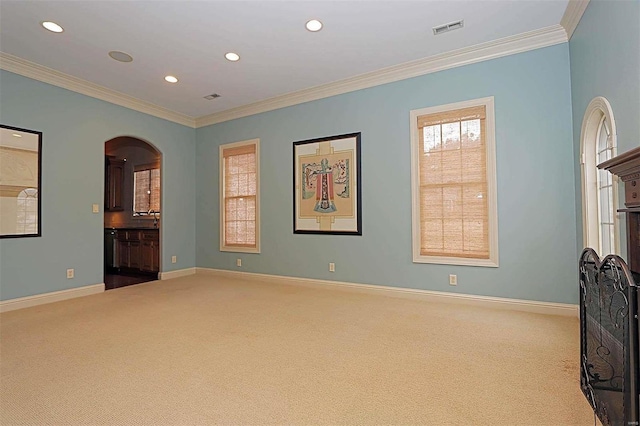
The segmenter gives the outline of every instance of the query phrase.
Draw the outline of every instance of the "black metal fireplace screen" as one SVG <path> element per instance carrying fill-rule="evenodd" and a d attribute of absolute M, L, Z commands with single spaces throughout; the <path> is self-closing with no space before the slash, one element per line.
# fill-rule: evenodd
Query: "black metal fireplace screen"
<path fill-rule="evenodd" d="M 639 425 L 640 415 L 639 377 L 638 342 L 640 338 L 638 326 L 638 288 L 624 260 L 615 255 L 609 255 L 601 260 L 593 249 L 586 248 L 583 252 L 579 260 L 580 292 L 581 389 L 604 426 L 622 426 Z"/>

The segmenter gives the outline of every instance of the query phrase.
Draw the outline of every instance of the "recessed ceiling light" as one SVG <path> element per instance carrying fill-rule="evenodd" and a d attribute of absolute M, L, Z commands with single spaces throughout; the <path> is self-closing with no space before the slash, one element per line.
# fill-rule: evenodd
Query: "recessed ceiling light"
<path fill-rule="evenodd" d="M 45 21 L 40 24 L 44 27 L 44 28 L 52 32 L 59 33 L 63 32 L 64 30 L 62 27 L 54 22 L 49 21 Z"/>
<path fill-rule="evenodd" d="M 177 83 L 178 81 L 178 79 L 176 77 L 169 75 L 165 77 L 165 79 L 166 81 L 172 83 Z"/>
<path fill-rule="evenodd" d="M 241 57 L 237 54 L 233 52 L 229 52 L 225 54 L 225 58 L 230 61 L 234 62 L 239 60 L 240 58 Z"/>
<path fill-rule="evenodd" d="M 323 25 L 319 20 L 314 19 L 307 21 L 306 26 L 307 30 L 314 32 L 320 31 L 322 29 Z"/>
<path fill-rule="evenodd" d="M 22 135 L 15 133 L 13 133 L 12 136 L 14 137 L 21 138 L 22 136 Z"/>
<path fill-rule="evenodd" d="M 132 62 L 133 60 L 132 56 L 124 52 L 118 51 L 110 51 L 108 54 L 111 58 L 117 61 L 122 62 Z"/>

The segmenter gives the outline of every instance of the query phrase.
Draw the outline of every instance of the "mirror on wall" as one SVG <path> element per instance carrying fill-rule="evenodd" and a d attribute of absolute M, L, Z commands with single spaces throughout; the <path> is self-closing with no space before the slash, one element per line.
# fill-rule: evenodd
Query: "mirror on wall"
<path fill-rule="evenodd" d="M 18 128 L 0 124 L 0 238 L 35 237 L 41 236 L 41 156 L 42 132 Z"/>

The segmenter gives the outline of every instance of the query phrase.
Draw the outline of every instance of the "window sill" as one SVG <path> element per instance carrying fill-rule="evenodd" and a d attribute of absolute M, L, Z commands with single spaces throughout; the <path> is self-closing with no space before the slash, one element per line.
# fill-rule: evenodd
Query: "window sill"
<path fill-rule="evenodd" d="M 426 256 L 413 256 L 413 263 L 427 263 L 432 264 L 455 265 L 464 266 L 487 267 L 499 267 L 499 263 L 497 259 L 480 259 L 464 258 L 448 257 Z"/>
<path fill-rule="evenodd" d="M 260 252 L 260 248 L 238 247 L 221 246 L 219 251 L 226 252 L 248 253 L 252 253 L 259 254 Z"/>

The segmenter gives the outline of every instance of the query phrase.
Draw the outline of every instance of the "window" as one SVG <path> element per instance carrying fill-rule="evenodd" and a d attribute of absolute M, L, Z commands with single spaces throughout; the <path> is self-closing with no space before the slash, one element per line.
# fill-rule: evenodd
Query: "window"
<path fill-rule="evenodd" d="M 259 189 L 259 138 L 220 146 L 220 239 L 220 250 L 238 252 L 260 252 Z"/>
<path fill-rule="evenodd" d="M 619 253 L 619 233 L 617 215 L 615 209 L 617 202 L 617 181 L 609 171 L 597 169 L 597 165 L 616 156 L 616 139 L 615 122 L 609 101 L 602 97 L 597 97 L 592 100 L 588 106 L 584 116 L 581 135 L 582 150 L 581 154 L 583 201 L 583 229 L 584 246 L 593 248 L 602 256 L 612 253 Z"/>
<path fill-rule="evenodd" d="M 615 252 L 614 248 L 615 244 L 615 231 L 614 220 L 615 214 L 613 200 L 613 177 L 611 173 L 605 170 L 600 170 L 597 176 L 597 185 L 599 208 L 600 215 L 599 226 L 600 249 L 602 254 L 607 254 Z M 597 150 L 598 164 L 603 162 L 612 158 L 611 133 L 604 115 L 598 129 L 598 134 L 597 138 L 598 142 Z"/>
<path fill-rule="evenodd" d="M 476 100 L 411 111 L 412 153 L 413 262 L 498 267 L 497 211 L 493 97 Z"/>
<path fill-rule="evenodd" d="M 160 212 L 160 171 L 158 163 L 150 165 L 143 165 L 134 167 L 134 195 L 133 210 L 135 216 L 142 216 Z"/>
<path fill-rule="evenodd" d="M 27 188 L 19 192 L 17 199 L 17 232 L 24 234 L 28 234 L 37 233 L 38 229 L 38 190 L 35 188 Z"/>

